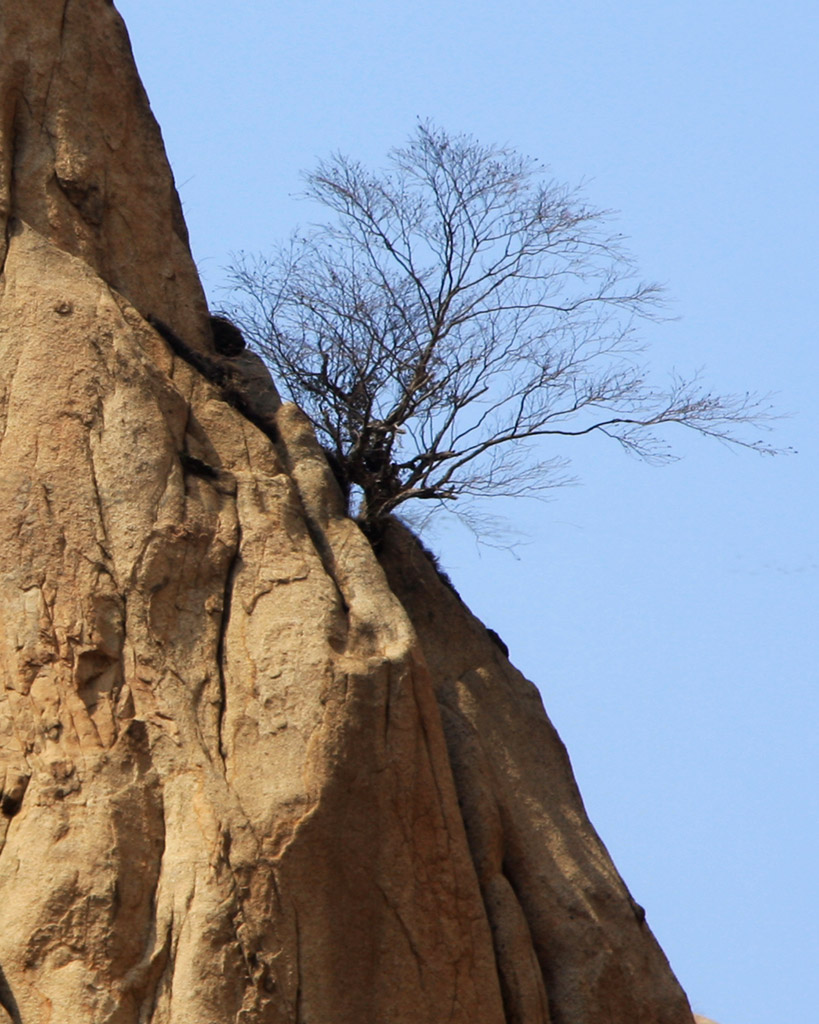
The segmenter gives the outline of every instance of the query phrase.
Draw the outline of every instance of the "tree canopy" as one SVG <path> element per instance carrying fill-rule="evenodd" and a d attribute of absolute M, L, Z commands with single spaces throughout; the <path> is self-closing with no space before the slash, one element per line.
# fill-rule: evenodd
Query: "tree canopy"
<path fill-rule="evenodd" d="M 340 154 L 322 162 L 306 178 L 305 197 L 323 206 L 332 216 L 266 257 L 240 257 L 230 271 L 238 302 L 234 314 L 276 375 L 280 388 L 310 416 L 346 490 L 358 496 L 361 521 L 373 527 L 409 502 L 422 500 L 469 515 L 466 499 L 539 493 L 566 482 L 570 440 L 599 433 L 640 458 L 659 462 L 674 457 L 662 428 L 671 423 L 728 443 L 769 453 L 774 449 L 746 433 L 769 417 L 766 397 L 713 394 L 695 377 L 672 376 L 664 388 L 650 381 L 637 329 L 640 319 L 659 317 L 660 288 L 639 280 L 622 236 L 611 231 L 609 215 L 586 204 L 581 191 L 551 180 L 540 164 L 513 151 L 421 123 L 405 146 L 391 150 L 386 168 L 378 174 Z"/>

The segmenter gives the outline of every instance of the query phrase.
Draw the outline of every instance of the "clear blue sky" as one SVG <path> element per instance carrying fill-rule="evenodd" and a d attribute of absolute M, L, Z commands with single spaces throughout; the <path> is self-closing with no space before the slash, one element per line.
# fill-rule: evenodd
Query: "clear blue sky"
<path fill-rule="evenodd" d="M 682 436 L 677 439 L 682 461 L 662 470 L 637 463 L 591 440 L 570 452 L 583 482 L 545 505 L 519 500 L 502 508 L 526 536 L 516 555 L 481 549 L 461 529 L 441 529 L 431 539 L 466 600 L 508 642 L 513 660 L 541 689 L 547 709 L 567 744 L 589 812 L 698 1011 L 724 1024 L 815 1024 L 819 1002 L 818 612 L 819 574 L 816 511 L 819 501 L 819 346 L 816 338 L 819 127 L 819 8 L 806 0 L 676 0 L 671 4 L 579 0 L 452 3 L 445 0 L 246 2 L 228 6 L 208 0 L 118 0 L 174 167 L 199 265 L 213 305 L 219 306 L 231 252 L 266 250 L 307 215 L 295 201 L 300 171 L 337 148 L 374 163 L 409 133 L 418 115 L 489 141 L 507 142 L 548 162 L 559 180 L 584 181 L 596 206 L 616 209 L 646 276 L 667 282 L 679 320 L 647 331 L 657 368 L 705 369 L 716 390 L 773 390 L 790 418 L 777 425 L 776 439 L 800 454 L 771 461 Z"/>

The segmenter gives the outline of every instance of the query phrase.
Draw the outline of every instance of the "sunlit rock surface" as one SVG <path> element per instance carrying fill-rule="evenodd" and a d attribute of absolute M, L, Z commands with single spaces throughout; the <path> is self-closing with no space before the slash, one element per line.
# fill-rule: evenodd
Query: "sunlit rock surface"
<path fill-rule="evenodd" d="M 563 746 L 546 718 L 538 695 L 444 582 L 412 537 L 396 525 L 376 553 L 351 520 L 307 421 L 279 398 L 252 356 L 234 359 L 234 380 L 253 378 L 240 403 L 173 350 L 145 318 L 156 316 L 193 350 L 218 363 L 171 173 L 118 15 L 108 0 L 0 0 L 0 481 L 0 673 L 0 1005 L 14 1024 L 585 1024 L 691 1024 L 687 1001 L 583 810 Z"/>

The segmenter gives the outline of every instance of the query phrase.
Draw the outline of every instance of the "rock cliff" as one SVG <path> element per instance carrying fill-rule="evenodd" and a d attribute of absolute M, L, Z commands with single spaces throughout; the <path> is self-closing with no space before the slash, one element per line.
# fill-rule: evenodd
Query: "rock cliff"
<path fill-rule="evenodd" d="M 0 610 L 0 1007 L 17 1024 L 580 1024 L 693 1024 L 686 998 L 584 812 L 565 752 L 534 690 L 439 575 L 415 539 L 396 524 L 376 552 L 349 518 L 310 426 L 296 408 L 282 404 L 255 357 L 216 354 L 170 169 L 118 15 L 109 0 L 0 0 L 0 542 L 4 566 Z"/>

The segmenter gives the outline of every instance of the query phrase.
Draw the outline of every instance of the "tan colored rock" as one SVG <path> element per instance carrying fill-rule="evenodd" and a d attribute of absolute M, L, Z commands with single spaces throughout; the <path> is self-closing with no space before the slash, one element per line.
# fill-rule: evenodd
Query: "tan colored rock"
<path fill-rule="evenodd" d="M 131 56 L 127 34 L 119 16 L 107 0 L 37 0 L 33 3 L 2 0 L 0 26 L 0 130 L 4 142 L 0 153 L 0 263 L 3 255 L 6 219 L 15 212 L 60 249 L 85 261 L 140 310 L 157 314 L 198 344 L 204 324 L 205 300 L 188 248 L 187 230 L 161 138 Z"/>
<path fill-rule="evenodd" d="M 413 622 L 435 685 L 461 810 L 493 933 L 508 1021 L 525 1022 L 551 1019 L 538 1009 L 547 1000 L 554 1021 L 691 1021 L 688 1005 L 646 923 L 644 911 L 632 899 L 585 813 L 566 751 L 543 710 L 538 691 L 510 663 L 499 645 L 442 579 L 416 540 L 397 526 L 386 537 L 380 557 L 390 583 Z"/>
<path fill-rule="evenodd" d="M 117 14 L 108 0 L 0 0 L 0 210 L 3 230 L 0 288 L 0 716 L 0 1002 L 14 1024 L 524 1024 L 692 1024 L 687 1002 L 583 811 L 566 756 L 533 688 L 508 663 L 480 625 L 443 585 L 411 536 L 395 528 L 378 558 L 343 508 L 338 490 L 309 425 L 295 407 L 283 406 L 252 356 L 234 360 L 258 429 L 145 321 L 159 315 L 195 352 L 211 353 L 204 300 L 188 249 L 171 174 Z"/>

